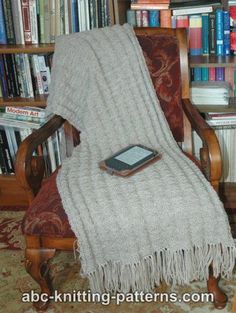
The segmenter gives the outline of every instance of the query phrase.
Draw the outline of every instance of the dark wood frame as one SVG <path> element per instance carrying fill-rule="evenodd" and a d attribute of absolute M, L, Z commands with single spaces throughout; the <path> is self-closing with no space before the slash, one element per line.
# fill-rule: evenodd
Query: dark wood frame
<path fill-rule="evenodd" d="M 180 60 L 182 84 L 182 102 L 184 114 L 184 141 L 182 147 L 184 151 L 192 155 L 192 130 L 195 130 L 203 142 L 203 146 L 200 152 L 202 170 L 206 177 L 218 193 L 222 166 L 220 149 L 218 141 L 213 129 L 208 126 L 197 110 L 191 103 L 189 99 L 189 73 L 187 47 L 185 29 L 143 28 L 138 28 L 134 31 L 139 35 L 163 34 L 177 36 L 180 50 Z M 64 127 L 67 139 L 67 156 L 71 154 L 73 147 L 79 143 L 79 132 L 60 116 L 54 116 L 51 120 L 24 140 L 19 149 L 17 154 L 16 169 L 16 177 L 19 183 L 24 189 L 28 196 L 29 203 L 31 203 L 39 190 L 44 176 L 44 163 L 42 157 L 36 157 L 32 155 L 35 149 L 58 129 L 64 124 Z M 73 250 L 73 245 L 75 238 L 57 238 L 38 236 L 30 236 L 26 235 L 25 268 L 41 287 L 41 291 L 50 294 L 52 293 L 48 268 L 48 262 L 55 254 L 56 250 Z M 218 284 L 219 278 L 215 278 L 210 274 L 208 284 L 208 288 L 209 292 L 213 292 L 215 296 L 215 307 L 222 308 L 226 305 L 227 299 L 226 295 L 219 289 Z M 41 309 L 46 309 L 48 303 L 37 303 L 37 307 Z"/>

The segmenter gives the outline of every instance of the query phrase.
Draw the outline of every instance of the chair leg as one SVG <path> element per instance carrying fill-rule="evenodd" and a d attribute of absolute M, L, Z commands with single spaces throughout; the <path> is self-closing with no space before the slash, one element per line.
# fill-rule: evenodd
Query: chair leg
<path fill-rule="evenodd" d="M 31 248 L 26 248 L 25 251 L 25 267 L 27 271 L 32 277 L 39 285 L 41 289 L 41 293 L 45 293 L 49 296 L 51 295 L 52 291 L 52 286 L 49 274 L 49 267 L 48 263 L 49 259 L 53 258 L 55 254 L 56 250 L 57 249 Z M 49 301 L 46 302 L 40 301 L 35 303 L 34 304 L 37 309 L 44 310 L 47 308 Z"/>
<path fill-rule="evenodd" d="M 214 305 L 216 309 L 222 309 L 226 306 L 228 299 L 227 295 L 226 295 L 218 285 L 220 278 L 220 276 L 216 278 L 213 276 L 211 267 L 210 266 L 209 280 L 208 278 L 207 285 L 208 291 L 209 293 L 213 293 L 214 297 Z"/>

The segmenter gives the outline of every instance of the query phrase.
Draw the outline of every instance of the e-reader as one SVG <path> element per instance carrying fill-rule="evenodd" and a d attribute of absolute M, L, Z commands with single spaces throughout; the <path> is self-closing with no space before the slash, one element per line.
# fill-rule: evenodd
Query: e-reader
<path fill-rule="evenodd" d="M 99 163 L 99 167 L 103 170 L 106 170 L 109 174 L 114 175 L 125 177 L 132 175 L 150 165 L 160 159 L 161 157 L 160 153 L 157 151 L 139 144 L 130 145 L 104 160 Z"/>

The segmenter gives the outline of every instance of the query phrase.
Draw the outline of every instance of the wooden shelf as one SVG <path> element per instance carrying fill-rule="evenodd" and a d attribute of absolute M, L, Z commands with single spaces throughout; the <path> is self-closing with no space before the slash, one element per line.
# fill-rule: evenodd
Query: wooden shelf
<path fill-rule="evenodd" d="M 189 56 L 190 67 L 236 67 L 236 56 L 217 56 L 212 55 L 208 56 Z"/>
<path fill-rule="evenodd" d="M 54 52 L 54 44 L 46 44 L 22 45 L 6 45 L 0 44 L 0 54 L 4 54 L 23 53 L 30 53 L 35 54 L 46 53 L 50 53 Z"/>
<path fill-rule="evenodd" d="M 46 107 L 47 96 L 40 95 L 42 96 L 37 96 L 34 98 L 19 98 L 21 97 L 12 98 L 8 99 L 0 98 L 0 107 L 5 106 L 23 106 L 42 107 Z"/>
<path fill-rule="evenodd" d="M 227 106 L 223 105 L 196 105 L 197 109 L 202 113 L 213 112 L 226 112 L 231 113 L 232 111 L 232 113 L 236 112 L 236 106 L 234 107 L 230 107 L 226 105 Z"/>

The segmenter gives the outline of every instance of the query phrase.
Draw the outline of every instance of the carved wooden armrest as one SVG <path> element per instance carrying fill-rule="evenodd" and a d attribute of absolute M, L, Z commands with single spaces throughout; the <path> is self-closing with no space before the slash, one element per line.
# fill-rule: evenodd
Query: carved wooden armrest
<path fill-rule="evenodd" d="M 65 120 L 61 116 L 54 115 L 47 123 L 27 137 L 21 144 L 18 150 L 16 158 L 15 168 L 15 172 L 17 180 L 21 186 L 25 189 L 28 195 L 29 201 L 31 201 L 37 193 L 41 185 L 44 174 L 44 161 L 42 156 L 32 156 L 37 147 L 50 137 L 52 134 L 62 126 Z"/>
<path fill-rule="evenodd" d="M 200 159 L 203 172 L 206 177 L 211 183 L 214 188 L 218 191 L 219 180 L 220 180 L 222 173 L 222 165 L 221 152 L 218 140 L 216 135 L 214 131 L 206 122 L 202 117 L 197 110 L 193 105 L 189 99 L 182 99 L 183 109 L 191 124 L 193 130 L 195 130 L 198 135 L 201 139 L 203 143 L 203 147 L 200 150 Z"/>

